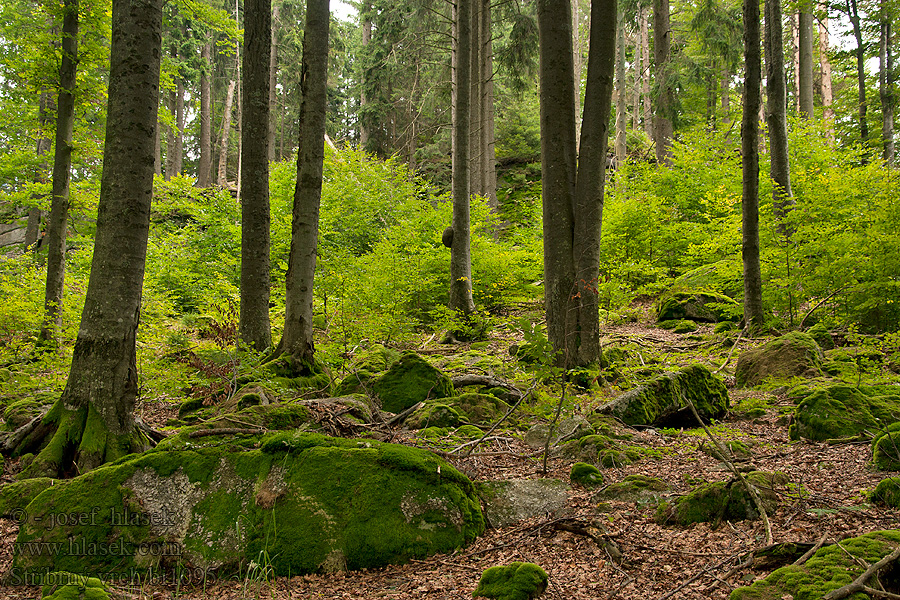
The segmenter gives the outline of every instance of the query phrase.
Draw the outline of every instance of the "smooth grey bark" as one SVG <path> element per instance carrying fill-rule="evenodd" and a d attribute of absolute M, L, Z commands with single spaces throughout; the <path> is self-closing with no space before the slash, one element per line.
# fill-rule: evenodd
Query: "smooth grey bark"
<path fill-rule="evenodd" d="M 480 143 L 482 150 L 481 154 L 482 158 L 481 163 L 482 180 L 481 193 L 487 198 L 489 206 L 495 213 L 499 208 L 497 193 L 496 161 L 495 154 L 495 126 L 493 65 L 492 21 L 490 0 L 480 0 L 482 5 L 480 26 L 482 50 L 480 54 L 481 58 L 480 70 L 481 86 L 481 138 Z"/>
<path fill-rule="evenodd" d="M 888 164 L 892 164 L 895 159 L 894 129 L 893 125 L 894 115 L 894 97 L 893 90 L 894 80 L 892 44 L 892 21 L 889 14 L 882 14 L 880 25 L 879 72 L 879 85 L 882 113 L 882 125 L 883 159 Z M 882 12 L 887 13 L 888 9 L 886 3 L 882 0 Z"/>
<path fill-rule="evenodd" d="M 198 187 L 204 188 L 209 186 L 211 182 L 212 150 L 211 132 L 212 128 L 212 90 L 210 74 L 211 64 L 211 43 L 207 42 L 201 48 L 200 95 L 200 153 L 198 165 Z"/>
<path fill-rule="evenodd" d="M 65 392 L 41 423 L 56 428 L 52 438 L 25 472 L 25 476 L 44 474 L 56 477 L 85 472 L 132 452 L 146 450 L 146 438 L 134 427 L 133 410 L 138 388 L 135 341 L 139 318 L 153 185 L 154 150 L 158 111 L 162 0 L 113 0 L 111 54 L 104 157 L 93 258 L 83 312 Z"/>
<path fill-rule="evenodd" d="M 766 115 L 770 144 L 770 175 L 773 181 L 773 208 L 779 223 L 779 232 L 783 235 L 789 235 L 789 230 L 784 226 L 783 221 L 789 208 L 793 204 L 790 177 L 786 113 L 786 81 L 785 76 L 781 0 L 765 0 L 765 25 L 767 92 Z"/>
<path fill-rule="evenodd" d="M 670 60 L 671 34 L 669 0 L 654 0 L 654 29 L 653 33 L 654 47 L 654 58 L 656 85 L 656 109 L 654 117 L 654 139 L 656 146 L 656 157 L 659 164 L 671 165 L 672 154 L 671 149 L 673 134 L 672 114 L 674 101 L 674 91 L 671 84 L 669 71 L 671 67 Z"/>
<path fill-rule="evenodd" d="M 615 66 L 616 74 L 616 110 L 615 133 L 615 154 L 618 164 L 623 164 L 626 157 L 626 130 L 627 126 L 626 101 L 625 57 L 626 51 L 625 45 L 624 12 L 620 10 L 616 18 L 617 35 L 616 40 L 616 62 Z"/>
<path fill-rule="evenodd" d="M 650 88 L 650 56 L 649 33 L 649 21 L 646 8 L 642 6 L 639 14 L 640 24 L 641 52 L 642 67 L 641 84 L 641 93 L 643 100 L 643 114 L 644 128 L 645 132 L 650 139 L 653 139 L 653 127 L 652 106 Z"/>
<path fill-rule="evenodd" d="M 758 149 L 759 139 L 758 118 L 760 106 L 761 73 L 759 4 L 757 0 L 743 0 L 744 20 L 745 73 L 741 135 L 742 145 L 742 253 L 744 284 L 744 318 L 747 326 L 757 330 L 764 325 L 759 237 L 759 162 Z"/>
<path fill-rule="evenodd" d="M 328 38 L 330 22 L 329 0 L 307 0 L 306 21 L 302 46 L 301 94 L 302 98 L 299 117 L 299 146 L 297 164 L 297 174 L 292 213 L 292 232 L 288 271 L 286 277 L 285 321 L 284 332 L 276 353 L 289 355 L 297 368 L 309 368 L 314 364 L 313 315 L 313 288 L 317 251 L 317 242 L 324 158 L 328 48 Z"/>
<path fill-rule="evenodd" d="M 372 29 L 371 8 L 371 2 L 366 1 L 362 5 L 360 12 L 361 18 L 361 44 L 364 54 L 366 48 L 371 41 Z M 367 145 L 370 137 L 369 130 L 365 117 L 359 116 L 359 146 L 364 149 Z M 360 116 L 364 113 L 368 100 L 365 89 L 365 79 L 366 73 L 364 69 L 362 74 L 363 80 L 360 87 Z"/>
<path fill-rule="evenodd" d="M 835 137 L 834 122 L 833 96 L 832 73 L 830 59 L 828 55 L 829 49 L 828 10 L 827 5 L 820 5 L 823 15 L 819 23 L 818 30 L 821 76 L 821 88 L 823 111 L 823 118 L 825 122 L 826 137 L 833 143 Z"/>
<path fill-rule="evenodd" d="M 34 178 L 35 183 L 45 183 L 48 169 L 46 158 L 52 147 L 52 142 L 48 135 L 51 120 L 52 98 L 50 92 L 43 90 L 39 97 L 39 125 L 40 131 L 36 144 L 36 152 L 39 162 Z M 24 249 L 37 248 L 36 244 L 40 235 L 43 211 L 38 208 L 34 207 L 29 210 L 24 243 Z M 36 192 L 31 198 L 36 201 L 40 200 L 44 195 Z"/>
<path fill-rule="evenodd" d="M 232 112 L 236 82 L 232 79 L 228 85 L 223 113 L 223 117 L 222 136 L 220 142 L 219 157 L 217 175 L 217 184 L 223 187 L 227 185 L 227 169 L 229 144 L 232 116 Z"/>
<path fill-rule="evenodd" d="M 59 74 L 59 89 L 57 103 L 57 121 L 52 182 L 52 195 L 51 208 L 47 226 L 47 274 L 45 290 L 44 316 L 39 337 L 40 342 L 59 342 L 59 329 L 62 325 L 62 307 L 64 291 L 66 243 L 66 235 L 70 198 L 71 167 L 73 146 L 73 135 L 75 115 L 74 109 L 77 68 L 79 25 L 78 0 L 65 0 L 62 32 L 61 59 Z"/>
<path fill-rule="evenodd" d="M 813 16 L 808 7 L 803 7 L 798 16 L 798 46 L 799 58 L 798 65 L 799 69 L 798 80 L 798 107 L 801 118 L 809 120 L 814 118 L 813 91 Z"/>
<path fill-rule="evenodd" d="M 268 159 L 270 162 L 275 161 L 276 155 L 275 147 L 276 143 L 276 120 L 277 98 L 277 62 L 278 58 L 277 47 L 277 40 L 275 34 L 280 16 L 280 6 L 276 4 L 272 7 L 270 31 L 269 78 L 268 119 Z"/>
<path fill-rule="evenodd" d="M 241 203 L 242 225 L 239 336 L 241 341 L 260 351 L 271 347 L 271 329 L 269 315 L 270 283 L 270 229 L 269 174 L 271 33 L 271 0 L 244 0 L 244 41 L 242 91 L 245 107 L 242 114 L 241 143 L 241 161 L 243 173 L 241 179 Z"/>
<path fill-rule="evenodd" d="M 867 143 L 869 135 L 867 121 L 867 105 L 865 79 L 865 47 L 861 32 L 860 18 L 856 0 L 846 0 L 846 9 L 852 25 L 854 35 L 857 45 L 855 51 L 857 66 L 858 104 L 858 119 L 860 134 L 860 140 L 864 145 Z"/>
<path fill-rule="evenodd" d="M 456 94 L 453 109 L 452 186 L 453 215 L 451 227 L 453 232 L 451 246 L 449 308 L 465 317 L 475 311 L 472 288 L 470 242 L 470 221 L 471 117 L 470 112 L 472 96 L 471 92 L 472 0 L 457 0 L 456 5 L 454 68 Z"/>

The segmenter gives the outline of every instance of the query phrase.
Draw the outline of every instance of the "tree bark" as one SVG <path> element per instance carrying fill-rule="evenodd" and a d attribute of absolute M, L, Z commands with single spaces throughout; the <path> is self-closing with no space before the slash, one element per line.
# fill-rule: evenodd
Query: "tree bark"
<path fill-rule="evenodd" d="M 641 92 L 643 99 L 643 117 L 645 132 L 649 139 L 653 139 L 654 131 L 652 113 L 652 107 L 650 85 L 650 60 L 649 37 L 649 21 L 646 8 L 640 7 L 640 28 L 642 67 L 641 84 Z"/>
<path fill-rule="evenodd" d="M 85 472 L 129 453 L 144 450 L 147 440 L 134 426 L 133 409 L 138 389 L 135 346 L 147 244 L 153 183 L 154 151 L 158 107 L 162 0 L 113 0 L 111 58 L 104 158 L 94 250 L 84 309 L 65 392 L 42 422 L 56 427 L 54 435 L 24 473 L 24 477 L 42 474 L 57 477 Z"/>
<path fill-rule="evenodd" d="M 895 157 L 894 132 L 893 123 L 894 117 L 893 72 L 892 38 L 892 21 L 886 2 L 882 1 L 882 14 L 880 26 L 879 79 L 879 84 L 882 113 L 882 125 L 883 159 L 888 165 L 893 164 Z"/>
<path fill-rule="evenodd" d="M 798 105 L 800 117 L 806 120 L 811 120 L 814 116 L 813 93 L 813 16 L 808 8 L 804 8 L 799 12 L 798 21 L 799 75 L 798 80 Z"/>
<path fill-rule="evenodd" d="M 784 219 L 789 208 L 793 204 L 790 177 L 786 113 L 786 83 L 785 79 L 781 0 L 765 0 L 765 24 L 767 87 L 767 121 L 770 143 L 770 175 L 773 181 L 773 207 L 778 223 L 779 232 L 783 235 L 789 235 L 789 231 L 784 224 Z"/>
<path fill-rule="evenodd" d="M 861 32 L 860 19 L 856 0 L 846 0 L 846 4 L 847 12 L 852 24 L 854 35 L 857 45 L 855 51 L 857 66 L 858 98 L 858 118 L 860 134 L 860 140 L 863 145 L 867 145 L 869 134 L 866 116 L 867 112 L 867 106 L 865 80 L 865 48 Z"/>
<path fill-rule="evenodd" d="M 482 159 L 481 163 L 482 179 L 482 194 L 487 200 L 492 211 L 497 212 L 499 208 L 497 193 L 496 163 L 495 150 L 495 130 L 493 66 L 492 21 L 490 0 L 480 0 L 482 4 L 481 17 L 482 49 L 481 54 L 480 77 L 482 81 L 481 110 L 482 121 L 481 128 L 481 135 Z"/>
<path fill-rule="evenodd" d="M 654 58 L 657 94 L 656 111 L 654 117 L 654 139 L 656 146 L 656 157 L 659 164 L 671 165 L 671 145 L 673 134 L 673 116 L 674 92 L 669 78 L 671 35 L 669 7 L 669 0 L 654 0 Z"/>
<path fill-rule="evenodd" d="M 762 301 L 758 215 L 759 195 L 758 119 L 760 104 L 761 61 L 760 54 L 760 23 L 759 4 L 757 0 L 743 0 L 744 18 L 745 74 L 742 125 L 742 252 L 744 283 L 744 318 L 747 325 L 756 330 L 764 325 Z"/>
<path fill-rule="evenodd" d="M 456 99 L 453 109 L 452 189 L 453 208 L 452 227 L 453 233 L 451 247 L 449 308 L 465 317 L 475 311 L 472 289 L 470 244 L 470 185 L 471 125 L 470 104 L 472 97 L 471 91 L 472 0 L 459 0 L 456 4 L 456 26 L 454 71 L 455 75 Z"/>
<path fill-rule="evenodd" d="M 615 65 L 616 77 L 616 110 L 615 133 L 615 154 L 618 165 L 624 163 L 627 151 L 626 144 L 627 112 L 626 106 L 625 61 L 626 50 L 625 46 L 624 11 L 620 11 L 616 17 L 616 27 L 617 31 L 616 42 L 616 61 Z M 605 163 L 601 167 L 605 169 Z"/>
<path fill-rule="evenodd" d="M 201 49 L 200 94 L 200 153 L 198 167 L 198 187 L 204 188 L 209 186 L 211 182 L 212 148 L 211 138 L 212 122 L 212 94 L 210 73 L 211 63 L 211 42 L 206 42 Z"/>
<path fill-rule="evenodd" d="M 268 120 L 268 160 L 271 162 L 275 161 L 276 155 L 276 125 L 277 103 L 277 68 L 278 60 L 276 32 L 278 23 L 280 16 L 280 6 L 276 3 L 272 8 L 270 32 L 269 77 Z"/>
<path fill-rule="evenodd" d="M 824 13 L 818 27 L 821 74 L 821 84 L 823 113 L 826 135 L 830 142 L 833 143 L 835 138 L 834 121 L 833 96 L 832 76 L 830 60 L 828 55 L 829 43 L 829 39 L 827 5 L 822 4 L 821 8 Z"/>
<path fill-rule="evenodd" d="M 302 99 L 299 117 L 299 147 L 292 219 L 292 232 L 288 271 L 286 277 L 285 321 L 284 332 L 276 353 L 289 355 L 297 370 L 311 369 L 314 364 L 313 315 L 313 285 L 316 262 L 319 215 L 323 172 L 327 81 L 328 38 L 330 22 L 329 0 L 307 0 L 307 11 L 302 48 L 301 93 Z"/>
<path fill-rule="evenodd" d="M 73 147 L 74 113 L 79 29 L 78 0 L 65 0 L 62 35 L 62 55 L 59 73 L 59 90 L 57 104 L 57 121 L 54 162 L 52 180 L 52 202 L 47 228 L 48 253 L 47 260 L 47 275 L 45 291 L 44 317 L 39 337 L 40 342 L 58 343 L 60 329 L 62 325 L 62 309 L 65 274 L 66 236 L 70 196 L 71 161 Z"/>
<path fill-rule="evenodd" d="M 48 131 L 51 121 L 52 99 L 50 92 L 43 90 L 39 97 L 39 133 L 36 145 L 36 154 L 39 160 L 34 179 L 35 183 L 45 184 L 48 168 L 46 157 L 52 147 L 52 142 L 48 136 Z M 37 248 L 36 244 L 40 235 L 43 212 L 40 208 L 33 207 L 29 210 L 24 243 L 24 249 Z M 31 199 L 36 202 L 43 198 L 43 194 L 35 192 Z"/>
<path fill-rule="evenodd" d="M 367 122 L 367 118 L 364 114 L 368 103 L 365 87 L 366 83 L 365 79 L 366 75 L 365 68 L 363 68 L 360 97 L 359 136 L 359 146 L 364 149 L 368 144 L 370 136 Z M 360 13 L 361 19 L 361 43 L 363 56 L 365 54 L 365 49 L 370 44 L 372 34 L 371 3 L 367 1 L 363 3 Z"/>
<path fill-rule="evenodd" d="M 233 105 L 236 82 L 233 80 L 229 81 L 223 113 L 223 118 L 222 135 L 220 143 L 220 149 L 217 176 L 217 184 L 223 187 L 227 185 L 227 174 L 228 152 L 231 123 L 231 116 Z"/>
<path fill-rule="evenodd" d="M 271 47 L 271 0 L 245 0 L 244 41 L 242 92 L 246 107 L 242 114 L 241 143 L 242 165 L 246 167 L 246 174 L 241 177 L 241 194 L 242 228 L 239 336 L 241 341 L 260 351 L 271 347 L 271 330 L 269 317 L 270 273 L 269 141 L 270 133 L 269 122 Z"/>

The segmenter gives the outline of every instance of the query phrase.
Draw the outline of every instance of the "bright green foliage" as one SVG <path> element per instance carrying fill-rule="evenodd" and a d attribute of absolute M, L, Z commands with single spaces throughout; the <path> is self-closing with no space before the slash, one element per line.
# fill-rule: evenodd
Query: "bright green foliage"
<path fill-rule="evenodd" d="M 448 377 L 429 363 L 423 358 L 412 352 L 408 352 L 372 385 L 372 391 L 381 400 L 383 409 L 390 412 L 398 413 L 422 401 L 432 398 L 438 399 L 453 396 L 453 387 Z"/>
<path fill-rule="evenodd" d="M 874 438 L 873 443 L 873 462 L 877 469 L 887 471 L 900 471 L 900 422 L 894 422 L 891 423 Z"/>
<path fill-rule="evenodd" d="M 581 462 L 576 462 L 572 467 L 570 474 L 570 480 L 574 483 L 589 487 L 600 485 L 603 483 L 603 476 L 599 469 L 593 465 Z"/>
<path fill-rule="evenodd" d="M 767 377 L 787 378 L 818 373 L 822 366 L 823 352 L 811 336 L 802 332 L 791 332 L 768 342 L 762 347 L 746 351 L 739 356 L 735 371 L 737 385 L 743 387 L 751 387 L 761 384 Z"/>
<path fill-rule="evenodd" d="M 660 524 L 674 523 L 683 526 L 701 522 L 719 523 L 723 520 L 737 520 L 758 519 L 759 515 L 752 498 L 740 481 L 733 479 L 727 482 L 723 481 L 703 484 L 693 490 L 688 494 L 671 502 L 663 502 L 657 510 L 656 519 Z M 744 475 L 748 482 L 755 486 L 767 511 L 773 511 L 778 502 L 778 495 L 774 487 L 786 484 L 788 479 L 782 474 L 755 471 Z"/>
<path fill-rule="evenodd" d="M 57 571 L 46 574 L 43 579 L 41 600 L 109 600 L 109 596 L 103 583 L 99 578 L 73 574 L 66 572 Z"/>
<path fill-rule="evenodd" d="M 532 563 L 514 562 L 508 565 L 491 567 L 484 572 L 476 589 L 473 593 L 473 597 L 491 598 L 497 600 L 530 600 L 538 597 L 545 591 L 548 581 L 548 577 L 545 571 L 539 566 Z"/>
<path fill-rule="evenodd" d="M 802 566 L 788 566 L 778 569 L 764 579 L 755 583 L 751 586 L 738 588 L 731 593 L 728 600 L 778 600 L 789 596 L 795 600 L 820 600 L 829 592 L 850 583 L 865 571 L 858 561 L 873 565 L 892 552 L 895 546 L 900 544 L 900 531 L 878 531 L 841 541 L 840 547 L 831 545 L 821 548 Z M 861 600 L 869 597 L 861 592 L 848 597 Z"/>
<path fill-rule="evenodd" d="M 801 401 L 795 410 L 794 419 L 789 431 L 791 439 L 797 440 L 801 438 L 817 441 L 852 437 L 859 435 L 873 436 L 887 424 L 894 421 L 900 408 L 900 397 L 895 386 L 868 386 L 854 387 L 843 385 L 838 385 L 814 391 Z"/>

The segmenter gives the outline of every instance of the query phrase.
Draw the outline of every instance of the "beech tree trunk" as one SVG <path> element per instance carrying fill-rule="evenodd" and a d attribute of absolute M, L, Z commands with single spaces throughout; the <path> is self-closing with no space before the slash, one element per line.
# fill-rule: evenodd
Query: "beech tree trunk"
<path fill-rule="evenodd" d="M 640 7 L 640 28 L 642 67 L 641 86 L 641 92 L 643 99 L 643 117 L 645 132 L 650 139 L 654 139 L 654 133 L 650 84 L 650 61 L 649 38 L 649 21 L 646 8 Z"/>
<path fill-rule="evenodd" d="M 490 0 L 480 0 L 482 5 L 480 30 L 482 47 L 479 73 L 482 91 L 480 100 L 482 105 L 481 111 L 481 149 L 482 195 L 487 199 L 492 211 L 498 211 L 495 145 L 495 136 L 493 64 L 492 25 L 491 7 Z"/>
<path fill-rule="evenodd" d="M 70 197 L 70 185 L 74 120 L 74 95 L 77 84 L 76 72 L 77 66 L 79 27 L 78 0 L 65 0 L 62 35 L 62 55 L 59 73 L 59 90 L 57 104 L 57 120 L 54 162 L 52 180 L 52 202 L 47 228 L 47 275 L 45 291 L 44 317 L 39 337 L 40 342 L 59 342 L 59 329 L 62 325 L 62 306 L 64 291 L 66 244 L 66 235 Z"/>
<path fill-rule="evenodd" d="M 894 117 L 893 73 L 892 36 L 892 22 L 889 14 L 883 14 L 880 25 L 879 84 L 882 113 L 882 127 L 883 157 L 885 162 L 889 165 L 893 163 L 895 158 L 894 131 L 893 123 Z M 882 11 L 887 12 L 887 8 L 882 0 Z"/>
<path fill-rule="evenodd" d="M 830 60 L 828 55 L 829 43 L 829 39 L 827 5 L 821 5 L 824 15 L 819 24 L 818 32 L 819 36 L 819 46 L 821 73 L 821 87 L 823 111 L 823 116 L 826 126 L 826 134 L 829 140 L 833 143 L 835 138 L 834 121 L 833 96 L 832 76 Z"/>
<path fill-rule="evenodd" d="M 211 134 L 212 126 L 212 95 L 210 74 L 211 64 L 211 43 L 207 42 L 201 47 L 200 96 L 200 153 L 198 167 L 198 187 L 204 188 L 209 186 L 211 182 L 212 150 Z"/>
<path fill-rule="evenodd" d="M 669 77 L 671 36 L 669 6 L 669 0 L 654 0 L 654 52 L 656 87 L 656 111 L 654 117 L 654 139 L 656 146 L 657 163 L 671 165 L 671 145 L 673 134 L 672 114 L 674 99 L 674 91 Z"/>
<path fill-rule="evenodd" d="M 45 183 L 48 169 L 46 158 L 52 147 L 52 142 L 48 135 L 51 119 L 52 97 L 49 91 L 42 91 L 39 97 L 39 117 L 40 131 L 36 145 L 36 154 L 39 160 L 39 164 L 36 170 L 34 179 L 35 183 Z M 37 248 L 37 242 L 40 235 L 43 211 L 38 208 L 34 207 L 29 210 L 24 243 L 25 249 Z M 35 201 L 40 200 L 44 195 L 36 193 L 31 197 Z"/>
<path fill-rule="evenodd" d="M 153 184 L 154 150 L 158 111 L 162 0 L 113 0 L 111 58 L 104 157 L 92 268 L 66 389 L 32 436 L 22 443 L 18 452 L 35 452 L 42 441 L 33 436 L 53 430 L 52 436 L 23 474 L 29 477 L 44 475 L 55 477 L 73 476 L 147 447 L 146 438 L 134 427 L 133 410 L 138 388 L 135 341 L 139 318 Z"/>
<path fill-rule="evenodd" d="M 368 118 L 364 114 L 368 101 L 365 88 L 366 84 L 365 80 L 366 76 L 365 68 L 363 68 L 361 86 L 360 98 L 359 125 L 359 147 L 365 149 L 369 141 L 369 128 L 367 122 Z M 365 56 L 365 50 L 371 40 L 372 28 L 371 9 L 371 2 L 364 2 L 360 11 L 361 17 L 361 47 Z"/>
<path fill-rule="evenodd" d="M 798 22 L 798 46 L 799 54 L 798 101 L 799 115 L 806 120 L 814 119 L 813 90 L 813 15 L 807 7 L 799 11 Z"/>
<path fill-rule="evenodd" d="M 317 242 L 324 157 L 328 45 L 330 19 L 329 0 L 307 0 L 307 11 L 302 48 L 301 93 L 302 99 L 299 117 L 299 145 L 292 219 L 292 232 L 288 271 L 286 277 L 285 322 L 284 333 L 275 354 L 287 354 L 298 370 L 311 370 L 314 364 L 313 315 L 313 287 L 317 250 Z"/>
<path fill-rule="evenodd" d="M 742 126 L 742 251 L 744 286 L 744 318 L 747 325 L 755 329 L 761 328 L 764 323 L 762 300 L 759 235 L 759 165 L 758 146 L 759 142 L 758 119 L 760 104 L 761 62 L 760 53 L 760 23 L 759 4 L 757 0 L 743 0 L 744 18 L 745 73 Z"/>
<path fill-rule="evenodd" d="M 272 7 L 270 33 L 269 76 L 268 121 L 268 160 L 271 162 L 276 160 L 276 125 L 277 103 L 277 42 L 275 34 L 280 16 L 280 6 L 276 4 Z"/>
<path fill-rule="evenodd" d="M 616 42 L 616 61 L 615 65 L 616 81 L 615 89 L 616 101 L 615 144 L 615 154 L 618 165 L 624 163 L 627 151 L 626 144 L 627 112 L 626 105 L 625 52 L 624 11 L 620 11 L 616 17 L 616 27 L 617 31 Z"/>
<path fill-rule="evenodd" d="M 768 101 L 766 107 L 770 146 L 770 175 L 773 181 L 773 208 L 779 223 L 779 231 L 783 236 L 790 233 L 783 223 L 788 207 L 793 204 L 790 177 L 786 113 L 786 83 L 785 79 L 781 0 L 765 0 L 765 25 L 767 88 Z"/>
<path fill-rule="evenodd" d="M 869 135 L 866 114 L 867 116 L 867 105 L 865 81 L 865 48 L 861 32 L 860 19 L 856 0 L 846 0 L 846 4 L 847 12 L 852 24 L 854 35 L 857 45 L 855 51 L 857 66 L 858 98 L 858 118 L 860 134 L 860 140 L 864 146 L 867 144 Z"/>
<path fill-rule="evenodd" d="M 223 114 L 223 118 L 222 135 L 220 143 L 220 149 L 217 176 L 217 185 L 222 186 L 227 186 L 227 171 L 228 153 L 231 124 L 231 116 L 233 105 L 236 82 L 231 79 L 228 86 Z"/>
<path fill-rule="evenodd" d="M 241 202 L 242 224 L 239 336 L 241 341 L 258 350 L 268 349 L 271 345 L 271 329 L 269 315 L 270 283 L 270 215 L 269 198 L 270 80 L 271 54 L 271 0 L 245 0 L 244 39 L 242 94 L 246 107 L 242 114 L 241 143 L 242 166 L 246 166 L 246 172 L 241 179 Z"/>

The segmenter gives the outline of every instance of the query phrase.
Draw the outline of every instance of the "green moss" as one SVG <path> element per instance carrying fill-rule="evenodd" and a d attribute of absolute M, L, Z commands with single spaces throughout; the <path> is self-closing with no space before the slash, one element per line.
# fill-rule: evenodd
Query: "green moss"
<path fill-rule="evenodd" d="M 466 422 L 466 417 L 453 407 L 440 401 L 429 401 L 422 407 L 413 412 L 405 421 L 405 425 L 411 429 L 421 429 L 434 426 L 446 428 L 455 427 Z"/>
<path fill-rule="evenodd" d="M 366 392 L 370 387 L 378 374 L 367 370 L 359 370 L 350 374 L 341 381 L 334 389 L 334 393 L 339 396 L 357 393 Z"/>
<path fill-rule="evenodd" d="M 98 578 L 57 571 L 49 573 L 44 576 L 42 586 L 42 600 L 109 600 L 109 596 L 102 581 Z"/>
<path fill-rule="evenodd" d="M 274 385 L 288 390 L 299 391 L 310 391 L 326 397 L 330 391 L 331 380 L 329 376 L 318 362 L 306 363 L 297 363 L 289 354 L 282 354 L 261 365 L 261 369 L 270 376 L 269 381 Z"/>
<path fill-rule="evenodd" d="M 464 393 L 448 402 L 459 411 L 470 424 L 485 425 L 491 424 L 500 418 L 508 411 L 509 407 L 507 403 L 493 395 L 474 393 Z"/>
<path fill-rule="evenodd" d="M 788 596 L 796 600 L 821 600 L 827 593 L 850 583 L 865 570 L 854 558 L 873 564 L 885 557 L 900 543 L 900 531 L 879 531 L 866 534 L 862 536 L 841 541 L 841 547 L 834 545 L 823 547 L 802 566 L 791 565 L 778 569 L 762 580 L 755 583 L 751 586 L 738 588 L 731 593 L 728 600 L 778 600 Z M 850 598 L 868 598 L 862 593 L 850 596 Z"/>
<path fill-rule="evenodd" d="M 593 487 L 602 484 L 604 479 L 602 473 L 595 466 L 581 462 L 576 462 L 572 467 L 570 474 L 570 480 L 574 483 L 588 487 Z"/>
<path fill-rule="evenodd" d="M 660 505 L 655 518 L 659 524 L 673 523 L 684 526 L 700 522 L 711 522 L 717 524 L 724 519 L 732 521 L 754 519 L 759 518 L 754 502 L 741 482 L 736 479 L 702 484 L 686 495 L 670 503 L 666 502 Z M 786 477 L 778 472 L 774 474 L 756 471 L 744 475 L 747 480 L 756 487 L 767 511 L 775 510 L 778 500 L 774 487 L 788 483 Z"/>
<path fill-rule="evenodd" d="M 456 429 L 454 433 L 455 435 L 468 440 L 473 440 L 481 438 L 485 433 L 478 427 L 474 425 L 462 425 Z"/>
<path fill-rule="evenodd" d="M 9 430 L 14 430 L 24 425 L 40 414 L 45 409 L 44 405 L 32 399 L 24 399 L 13 402 L 7 406 L 3 413 L 3 415 L 6 425 Z"/>
<path fill-rule="evenodd" d="M 900 422 L 893 422 L 886 429 L 881 431 L 873 440 L 873 462 L 877 469 L 887 471 L 900 471 Z"/>
<path fill-rule="evenodd" d="M 761 384 L 767 378 L 786 379 L 797 376 L 818 375 L 822 366 L 823 352 L 816 342 L 810 335 L 800 332 L 791 332 L 766 343 L 763 347 L 746 351 L 739 356 L 735 372 L 737 385 L 741 387 L 753 387 Z"/>
<path fill-rule="evenodd" d="M 451 397 L 454 393 L 453 386 L 448 377 L 417 354 L 408 352 L 372 385 L 373 392 L 381 399 L 383 409 L 390 412 L 399 413 L 421 401 L 431 399 Z"/>
<path fill-rule="evenodd" d="M 596 500 L 612 500 L 630 502 L 637 502 L 658 501 L 661 495 L 670 489 L 666 482 L 658 478 L 634 474 L 625 477 L 621 482 L 612 484 L 598 494 Z"/>
<path fill-rule="evenodd" d="M 24 509 L 34 498 L 46 489 L 54 484 L 56 480 L 45 477 L 38 477 L 5 484 L 0 487 L 0 516 L 17 518 L 25 514 Z"/>
<path fill-rule="evenodd" d="M 178 413 L 178 418 L 183 418 L 187 415 L 204 407 L 204 398 L 200 397 L 195 398 L 191 398 L 185 401 L 180 405 Z"/>
<path fill-rule="evenodd" d="M 514 562 L 508 565 L 491 567 L 484 571 L 477 587 L 473 593 L 473 597 L 483 597 L 498 600 L 531 600 L 541 595 L 547 587 L 548 577 L 545 571 L 539 566 L 533 563 Z"/>
<path fill-rule="evenodd" d="M 739 321 L 741 314 L 741 305 L 731 298 L 722 294 L 709 291 L 701 292 L 676 292 L 663 300 L 658 309 L 657 318 L 659 322 L 670 320 L 687 320 L 708 322 L 731 321 Z"/>
<path fill-rule="evenodd" d="M 683 320 L 678 322 L 676 326 L 672 328 L 672 332 L 681 334 L 686 333 L 691 333 L 696 331 L 700 328 L 695 322 L 687 320 Z"/>
<path fill-rule="evenodd" d="M 900 508 L 900 478 L 893 477 L 882 480 L 876 487 L 870 496 L 870 500 L 874 503 L 893 508 Z"/>
<path fill-rule="evenodd" d="M 350 364 L 352 369 L 356 371 L 363 371 L 375 374 L 387 371 L 395 363 L 400 359 L 401 355 L 399 351 L 378 344 L 370 348 L 365 350 L 353 357 Z"/>
<path fill-rule="evenodd" d="M 900 395 L 893 386 L 869 386 L 853 387 L 840 385 L 814 391 L 799 403 L 795 411 L 793 423 L 789 431 L 791 439 L 796 440 L 802 438 L 817 441 L 855 436 L 864 432 L 871 434 L 881 430 L 886 423 L 892 423 L 895 419 L 894 415 L 900 413 Z"/>
<path fill-rule="evenodd" d="M 806 333 L 812 337 L 823 350 L 829 350 L 835 348 L 835 343 L 830 331 L 821 323 L 817 323 L 808 329 Z"/>

